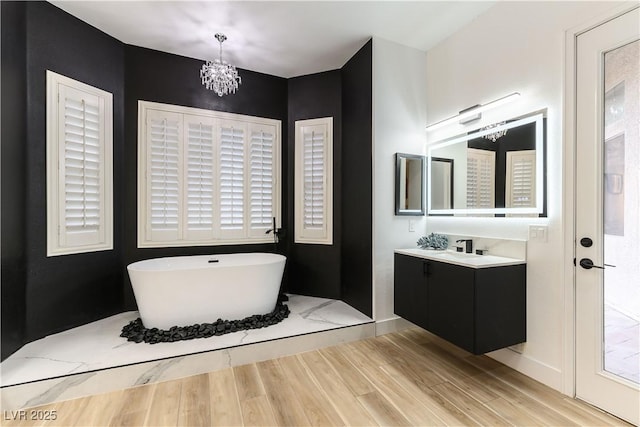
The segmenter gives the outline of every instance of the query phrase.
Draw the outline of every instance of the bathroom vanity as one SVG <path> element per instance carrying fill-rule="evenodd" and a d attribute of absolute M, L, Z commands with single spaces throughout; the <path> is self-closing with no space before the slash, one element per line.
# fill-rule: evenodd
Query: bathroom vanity
<path fill-rule="evenodd" d="M 396 314 L 458 346 L 475 354 L 482 354 L 526 341 L 526 264 L 524 260 L 496 256 L 418 249 L 397 249 L 394 255 L 394 310 Z"/>

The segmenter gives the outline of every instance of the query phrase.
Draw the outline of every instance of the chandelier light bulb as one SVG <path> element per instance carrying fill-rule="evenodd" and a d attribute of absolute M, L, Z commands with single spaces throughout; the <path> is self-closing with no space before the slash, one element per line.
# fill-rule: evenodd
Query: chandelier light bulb
<path fill-rule="evenodd" d="M 215 36 L 219 43 L 220 48 L 219 53 L 219 58 L 212 61 L 207 61 L 202 67 L 200 74 L 201 80 L 206 89 L 214 91 L 217 95 L 221 97 L 230 93 L 235 93 L 238 87 L 241 83 L 241 78 L 238 74 L 236 67 L 222 60 L 222 44 L 227 38 L 224 34 L 218 33 Z"/>

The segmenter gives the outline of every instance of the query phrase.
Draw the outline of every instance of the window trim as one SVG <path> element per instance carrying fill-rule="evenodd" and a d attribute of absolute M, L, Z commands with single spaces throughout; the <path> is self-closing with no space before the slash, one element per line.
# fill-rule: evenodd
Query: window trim
<path fill-rule="evenodd" d="M 243 237 L 225 237 L 219 227 L 219 212 L 214 211 L 213 237 L 209 239 L 187 240 L 185 233 L 181 233 L 181 239 L 172 241 L 155 241 L 146 239 L 147 196 L 146 191 L 146 116 L 148 110 L 153 110 L 179 114 L 183 115 L 182 135 L 185 131 L 184 125 L 185 121 L 184 116 L 201 116 L 213 119 L 214 123 L 214 150 L 219 150 L 219 125 L 225 122 L 242 122 L 247 131 L 245 135 L 245 195 L 248 195 L 248 161 L 247 156 L 250 137 L 249 132 L 253 127 L 270 126 L 274 128 L 273 166 L 274 170 L 273 199 L 273 213 L 276 218 L 276 227 L 281 227 L 281 213 L 282 209 L 281 188 L 281 121 L 279 120 L 218 111 L 139 100 L 138 103 L 137 194 L 137 248 L 209 246 L 226 245 L 258 244 L 273 243 L 273 234 L 266 234 L 262 235 L 251 230 L 249 211 L 249 199 L 245 200 Z M 214 209 L 219 206 L 219 187 L 214 184 Z M 219 158 L 214 153 L 214 171 L 219 168 Z M 180 200 L 184 203 L 187 197 L 183 194 Z M 184 230 L 184 218 L 180 225 Z"/>
<path fill-rule="evenodd" d="M 315 119 L 301 120 L 295 122 L 295 156 L 294 173 L 295 177 L 294 200 L 294 243 L 333 245 L 333 116 Z M 307 230 L 304 226 L 304 143 L 303 128 L 313 126 L 324 126 L 326 130 L 326 137 L 324 149 L 324 154 L 326 161 L 324 165 L 324 184 L 323 189 L 325 197 L 324 215 L 326 219 L 323 233 L 316 230 Z"/>
<path fill-rule="evenodd" d="M 47 192 L 47 257 L 102 251 L 113 249 L 113 98 L 111 93 L 48 70 L 46 70 L 46 166 Z M 59 98 L 61 86 L 98 98 L 102 109 L 100 113 L 103 125 L 100 143 L 103 147 L 100 169 L 102 173 L 102 178 L 100 196 L 101 210 L 99 243 L 67 245 L 61 245 L 61 232 L 63 219 L 61 213 L 61 200 L 65 200 L 59 192 L 64 191 L 65 182 L 60 180 L 59 166 L 63 160 L 60 156 L 64 142 L 59 139 L 59 117 L 60 107 Z"/>

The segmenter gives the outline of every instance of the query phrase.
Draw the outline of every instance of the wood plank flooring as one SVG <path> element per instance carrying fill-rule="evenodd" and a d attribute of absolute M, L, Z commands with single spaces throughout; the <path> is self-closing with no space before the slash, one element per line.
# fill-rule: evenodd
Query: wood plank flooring
<path fill-rule="evenodd" d="M 125 390 L 52 404 L 26 411 L 26 420 L 11 420 L 11 414 L 4 413 L 2 425 L 8 426 L 326 426 L 617 426 L 629 425 L 584 403 L 561 394 L 485 356 L 474 356 L 418 328 L 403 331 L 323 349 L 166 382 L 141 386 Z M 51 414 L 56 413 L 57 420 L 30 419 L 32 414 Z"/>

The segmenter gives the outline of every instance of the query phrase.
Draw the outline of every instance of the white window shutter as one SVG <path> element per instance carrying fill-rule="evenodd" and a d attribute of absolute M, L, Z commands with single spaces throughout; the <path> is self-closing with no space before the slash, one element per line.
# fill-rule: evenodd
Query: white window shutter
<path fill-rule="evenodd" d="M 506 157 L 506 182 L 505 207 L 510 208 L 526 208 L 535 207 L 536 199 L 535 187 L 536 181 L 536 150 L 523 150 L 521 151 L 508 151 Z"/>
<path fill-rule="evenodd" d="M 467 151 L 467 208 L 495 208 L 495 152 L 487 150 L 473 149 L 469 148 Z"/>
<path fill-rule="evenodd" d="M 278 183 L 276 172 L 277 163 L 276 152 L 276 126 L 250 124 L 249 129 L 249 156 L 248 160 L 249 174 L 249 236 L 264 237 L 266 230 L 273 229 L 273 218 L 277 216 L 275 202 L 275 196 Z"/>
<path fill-rule="evenodd" d="M 271 242 L 273 237 L 265 233 L 275 216 L 279 224 L 280 208 L 280 121 L 276 120 L 144 101 L 138 101 L 138 247 L 196 246 Z"/>
<path fill-rule="evenodd" d="M 184 115 L 184 122 L 185 160 L 186 176 L 185 183 L 186 205 L 185 209 L 186 223 L 184 234 L 186 240 L 204 240 L 213 238 L 214 218 L 214 187 L 217 181 L 214 180 L 214 155 L 215 147 L 214 143 L 215 129 L 214 120 L 209 117 Z"/>
<path fill-rule="evenodd" d="M 178 114 L 152 110 L 147 112 L 147 195 L 147 239 L 153 241 L 164 241 L 179 240 L 181 236 L 182 207 L 181 198 L 182 153 L 180 148 L 182 144 L 182 116 Z"/>
<path fill-rule="evenodd" d="M 113 248 L 112 214 L 112 97 L 109 93 L 51 72 L 47 71 L 47 209 L 48 224 L 47 251 L 49 256 L 109 249 Z"/>
<path fill-rule="evenodd" d="M 245 153 L 246 125 L 240 122 L 222 121 L 219 130 L 219 166 L 218 170 L 219 186 L 219 203 L 220 233 L 221 237 L 242 237 L 245 233 L 245 199 L 244 195 L 245 189 Z"/>
<path fill-rule="evenodd" d="M 325 118 L 300 121 L 296 121 L 295 166 L 295 243 L 306 243 L 332 244 L 332 118 Z"/>
<path fill-rule="evenodd" d="M 304 228 L 310 230 L 322 230 L 326 227 L 325 208 L 325 196 L 324 192 L 325 168 L 326 161 L 324 149 L 327 135 L 322 127 L 306 127 L 303 133 L 303 157 L 304 179 L 303 183 L 304 189 L 303 220 Z"/>

